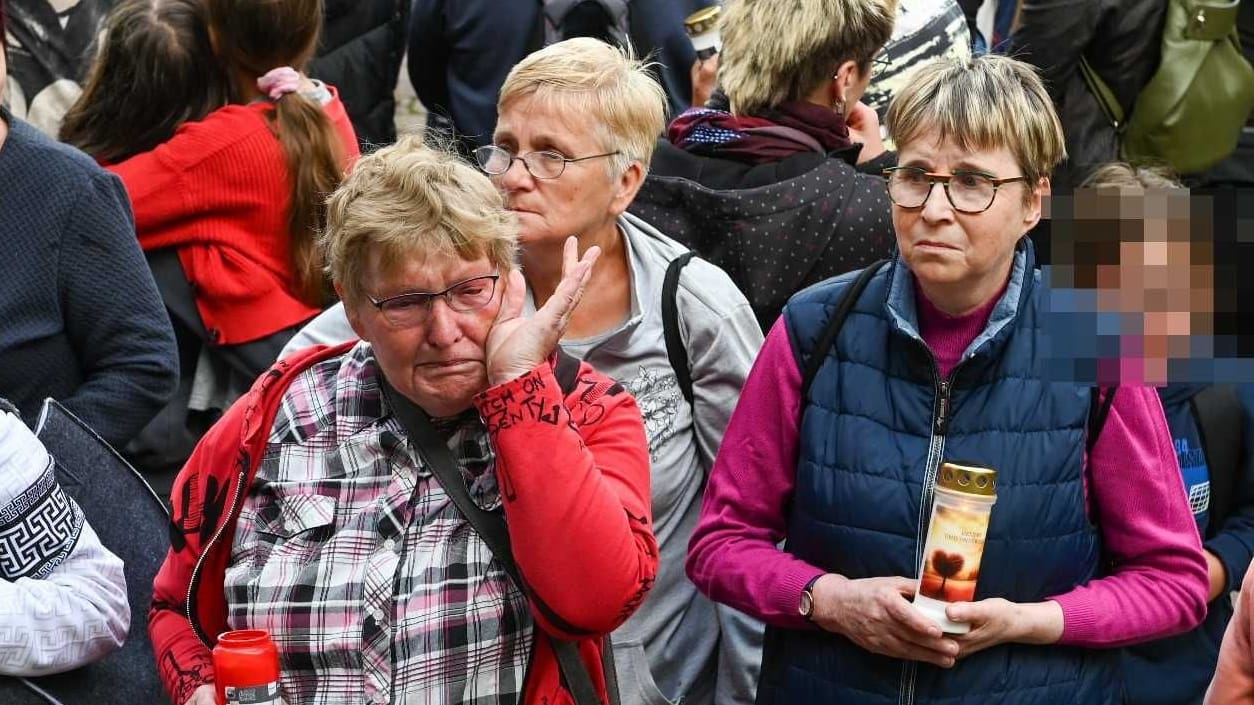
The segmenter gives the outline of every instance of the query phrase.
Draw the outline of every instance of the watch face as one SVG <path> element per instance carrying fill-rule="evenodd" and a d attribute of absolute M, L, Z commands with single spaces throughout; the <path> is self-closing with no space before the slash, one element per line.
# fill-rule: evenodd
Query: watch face
<path fill-rule="evenodd" d="M 802 594 L 800 601 L 800 614 L 804 617 L 810 617 L 812 612 L 812 596 L 809 590 L 805 590 Z"/>

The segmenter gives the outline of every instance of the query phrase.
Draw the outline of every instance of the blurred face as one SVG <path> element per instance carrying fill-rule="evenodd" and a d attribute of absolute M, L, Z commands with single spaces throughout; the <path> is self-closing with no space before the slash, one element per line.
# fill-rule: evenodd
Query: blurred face
<path fill-rule="evenodd" d="M 488 387 L 484 352 L 486 339 L 500 306 L 505 277 L 501 278 L 485 305 L 475 310 L 456 312 L 445 298 L 435 298 L 412 325 L 397 325 L 366 298 L 344 305 L 350 323 L 359 337 L 371 343 L 383 374 L 396 389 L 433 416 L 452 416 L 471 407 L 473 396 Z M 388 271 L 380 269 L 377 255 L 371 257 L 363 292 L 377 300 L 413 292 L 436 293 L 470 279 L 499 272 L 485 256 L 469 262 L 456 257 L 412 258 Z"/>
<path fill-rule="evenodd" d="M 1092 223 L 1120 234 L 1118 263 L 1097 266 L 1098 311 L 1117 313 L 1121 321 L 1121 379 L 1128 383 L 1166 385 L 1169 360 L 1186 360 L 1191 357 L 1192 335 L 1209 335 L 1213 330 L 1214 297 L 1212 256 L 1208 248 L 1197 246 L 1190 240 L 1188 192 L 1178 192 L 1112 196 L 1080 190 L 1075 198 L 1094 201 L 1103 217 Z"/>
<path fill-rule="evenodd" d="M 1041 217 L 1041 195 L 1048 190 L 1048 180 L 1034 187 L 1023 182 L 1011 182 L 998 187 L 990 207 L 981 213 L 963 213 L 955 210 L 940 183 L 935 184 L 920 208 L 893 207 L 893 219 L 901 254 L 925 292 L 940 290 L 964 290 L 991 297 L 1000 290 L 1008 274 L 1016 243 Z M 1000 180 L 1022 175 L 1014 157 L 1007 148 L 969 152 L 950 141 L 940 142 L 934 130 L 901 147 L 898 164 L 940 174 L 975 172 Z M 1025 206 L 1024 189 L 1032 188 L 1032 196 Z"/>
<path fill-rule="evenodd" d="M 524 247 L 537 244 L 561 245 L 568 236 L 602 231 L 624 212 L 639 185 L 629 185 L 629 175 L 640 170 L 635 164 L 623 177 L 611 180 L 606 157 L 565 164 L 560 177 L 549 179 L 535 179 L 520 160 L 513 162 L 505 173 L 493 177 L 494 182 L 506 195 L 509 209 L 517 215 L 520 226 L 520 242 Z M 596 136 L 594 117 L 588 110 L 560 109 L 528 95 L 508 103 L 500 113 L 493 143 L 516 156 L 551 150 L 570 160 L 611 152 Z"/>

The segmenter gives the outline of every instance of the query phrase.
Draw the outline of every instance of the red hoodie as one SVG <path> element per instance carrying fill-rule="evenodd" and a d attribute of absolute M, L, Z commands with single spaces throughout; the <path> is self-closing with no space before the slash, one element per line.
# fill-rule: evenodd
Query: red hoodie
<path fill-rule="evenodd" d="M 268 118 L 275 104 L 261 101 L 248 104 L 223 106 L 200 121 L 183 124 L 171 139 L 152 150 L 105 168 L 121 177 L 131 200 L 139 243 L 145 251 L 175 247 L 190 283 L 205 327 L 220 345 L 250 342 L 311 319 L 320 311 L 299 299 L 291 259 L 289 225 L 292 183 L 283 149 Z M 333 87 L 333 98 L 323 108 L 338 137 L 347 169 L 359 155 L 359 146 L 347 114 Z"/>
<path fill-rule="evenodd" d="M 540 631 L 579 643 L 579 649 L 603 701 L 607 702 L 600 641 L 639 607 L 655 578 L 658 560 L 657 545 L 651 527 L 650 460 L 641 416 L 633 398 L 620 385 L 569 357 L 558 357 L 522 377 L 484 391 L 475 400 L 497 455 L 496 469 L 502 484 L 512 484 L 516 491 L 503 502 L 516 561 L 528 580 L 530 610 Z M 229 561 L 236 520 L 262 457 L 281 398 L 296 375 L 317 363 L 346 353 L 350 343 L 333 348 L 313 347 L 275 365 L 206 435 L 174 483 L 172 548 L 155 579 L 149 630 L 163 683 L 176 705 L 184 704 L 196 688 L 214 681 L 211 651 L 217 635 L 227 629 L 223 578 Z M 536 638 L 523 705 L 573 705 L 548 639 Z"/>

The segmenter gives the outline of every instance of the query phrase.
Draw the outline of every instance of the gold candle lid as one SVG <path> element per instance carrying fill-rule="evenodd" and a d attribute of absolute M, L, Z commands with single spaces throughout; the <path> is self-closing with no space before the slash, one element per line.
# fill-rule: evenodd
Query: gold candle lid
<path fill-rule="evenodd" d="M 686 18 L 684 22 L 686 33 L 690 36 L 696 36 L 704 33 L 713 28 L 718 21 L 721 11 L 721 7 L 716 4 L 697 11 Z"/>
<path fill-rule="evenodd" d="M 944 463 L 937 476 L 937 486 L 948 490 L 961 493 L 984 496 L 996 496 L 996 471 L 990 468 L 967 464 L 949 463 Z"/>

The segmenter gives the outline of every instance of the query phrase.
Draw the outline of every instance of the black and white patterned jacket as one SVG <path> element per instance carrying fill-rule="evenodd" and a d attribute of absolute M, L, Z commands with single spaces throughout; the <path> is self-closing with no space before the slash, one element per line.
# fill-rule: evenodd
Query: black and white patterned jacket
<path fill-rule="evenodd" d="M 126 637 L 130 619 L 122 561 L 103 546 L 76 503 L 57 483 L 52 457 L 6 401 L 0 400 L 0 675 L 37 676 L 69 670 L 98 659 L 121 646 Z"/>

